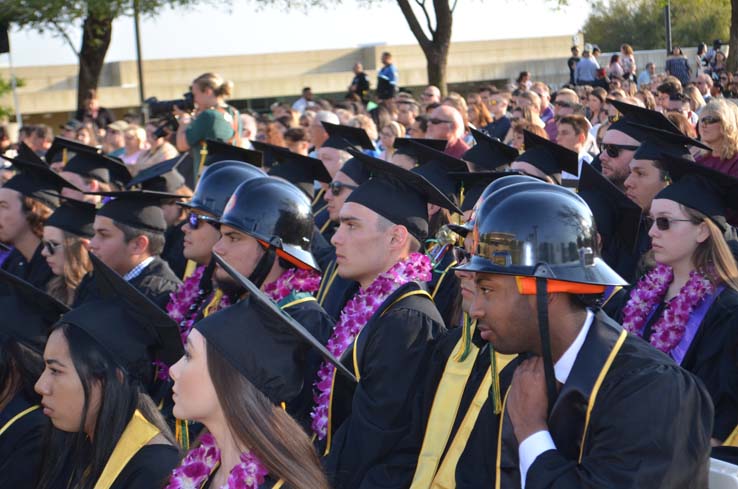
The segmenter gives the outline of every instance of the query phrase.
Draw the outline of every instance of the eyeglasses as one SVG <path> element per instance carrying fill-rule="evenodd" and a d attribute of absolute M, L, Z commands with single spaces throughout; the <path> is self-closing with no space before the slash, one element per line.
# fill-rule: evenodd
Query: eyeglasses
<path fill-rule="evenodd" d="M 562 101 L 555 101 L 554 104 L 555 105 L 562 108 L 570 108 L 574 107 L 574 104 L 570 103 L 572 102 Z"/>
<path fill-rule="evenodd" d="M 655 222 L 657 228 L 662 231 L 666 231 L 670 229 L 671 223 L 676 222 L 693 222 L 692 220 L 686 219 L 672 219 L 665 217 L 659 217 L 655 218 L 648 217 L 647 216 L 645 220 L 649 230 Z"/>
<path fill-rule="evenodd" d="M 61 247 L 61 243 L 57 243 L 52 241 L 43 240 L 45 241 L 42 241 L 42 245 L 49 255 L 54 255 L 59 248 Z"/>
<path fill-rule="evenodd" d="M 194 230 L 198 229 L 200 222 L 204 222 L 210 224 L 215 228 L 219 230 L 220 228 L 220 223 L 215 218 L 195 213 L 196 212 L 190 212 L 188 215 L 188 224 L 191 229 Z"/>
<path fill-rule="evenodd" d="M 712 116 L 706 116 L 700 119 L 700 123 L 707 125 L 712 124 L 718 123 L 722 120 L 720 118 Z"/>
<path fill-rule="evenodd" d="M 431 97 L 435 96 L 434 95 L 433 93 L 428 93 L 424 92 L 420 94 L 422 95 L 421 96 L 430 98 Z"/>
<path fill-rule="evenodd" d="M 607 153 L 608 156 L 612 158 L 617 158 L 622 150 L 628 150 L 633 151 L 637 150 L 640 146 L 622 145 L 605 143 L 601 145 L 603 151 Z"/>
<path fill-rule="evenodd" d="M 428 120 L 428 123 L 435 125 L 445 124 L 449 124 L 452 122 L 451 121 L 440 119 L 434 118 L 432 118 Z"/>
<path fill-rule="evenodd" d="M 354 190 L 359 187 L 357 186 L 348 184 L 337 181 L 332 181 L 328 186 L 333 195 L 338 196 L 341 192 L 343 188 Z"/>

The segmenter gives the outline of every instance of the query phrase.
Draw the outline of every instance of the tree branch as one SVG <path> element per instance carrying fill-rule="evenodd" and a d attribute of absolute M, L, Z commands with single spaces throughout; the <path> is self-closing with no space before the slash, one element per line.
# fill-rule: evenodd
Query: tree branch
<path fill-rule="evenodd" d="M 413 33 L 421 47 L 425 50 L 429 46 L 431 42 L 427 35 L 426 35 L 416 17 L 408 0 L 396 0 L 407 22 L 412 33 Z"/>
<path fill-rule="evenodd" d="M 458 0 L 454 0 L 453 4 L 450 9 L 452 13 L 454 12 L 458 2 Z"/>
<path fill-rule="evenodd" d="M 420 7 L 425 17 L 431 38 L 435 37 L 435 30 L 432 25 L 431 20 L 428 13 L 425 0 L 415 0 L 416 4 Z"/>
<path fill-rule="evenodd" d="M 79 58 L 80 54 L 78 50 L 75 47 L 74 43 L 64 29 L 54 20 L 49 20 L 50 23 L 64 39 L 68 44 L 76 56 Z"/>

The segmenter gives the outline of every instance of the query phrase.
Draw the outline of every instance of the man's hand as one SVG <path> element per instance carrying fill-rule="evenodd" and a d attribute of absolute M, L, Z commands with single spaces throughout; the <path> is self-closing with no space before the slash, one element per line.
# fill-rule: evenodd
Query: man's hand
<path fill-rule="evenodd" d="M 548 402 L 543 359 L 539 357 L 533 357 L 524 361 L 516 368 L 506 403 L 506 409 L 513 425 L 515 436 L 520 443 L 536 432 L 548 429 L 547 420 Z"/>

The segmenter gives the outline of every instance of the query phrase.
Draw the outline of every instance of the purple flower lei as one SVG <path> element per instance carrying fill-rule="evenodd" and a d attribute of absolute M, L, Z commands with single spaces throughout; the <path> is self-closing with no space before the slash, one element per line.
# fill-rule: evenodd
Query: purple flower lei
<path fill-rule="evenodd" d="M 381 274 L 365 289 L 360 289 L 344 308 L 328 342 L 327 349 L 338 358 L 344 353 L 353 342 L 355 338 L 385 300 L 401 286 L 415 279 L 424 282 L 431 280 L 431 264 L 428 256 L 418 253 L 412 253 L 409 257 L 393 265 L 388 271 Z M 318 439 L 323 440 L 327 434 L 329 404 L 332 386 L 332 380 L 335 367 L 327 362 L 323 362 L 318 372 L 316 381 L 314 385 L 314 399 L 315 405 L 311 413 L 311 426 Z"/>
<path fill-rule="evenodd" d="M 208 433 L 201 437 L 201 444 L 189 452 L 179 466 L 173 470 L 171 477 L 166 489 L 199 489 L 207 481 L 216 465 L 220 460 L 220 452 L 212 435 Z M 264 483 L 268 471 L 258 458 L 248 450 L 240 455 L 240 463 L 231 470 L 226 484 L 219 489 L 258 489 L 260 485 Z"/>
<path fill-rule="evenodd" d="M 264 291 L 274 302 L 279 302 L 293 292 L 302 292 L 313 293 L 319 289 L 321 280 L 321 276 L 316 270 L 303 270 L 292 268 L 287 270 L 275 281 L 265 286 Z"/>
<path fill-rule="evenodd" d="M 698 271 L 694 270 L 690 272 L 689 279 L 676 296 L 669 301 L 660 318 L 653 326 L 650 341 L 651 345 L 663 352 L 667 353 L 679 344 L 685 332 L 685 328 L 691 314 L 702 302 L 707 296 L 713 294 L 715 290 L 714 284 Z M 624 315 L 623 326 L 629 332 L 640 335 L 651 312 L 663 299 L 673 279 L 673 272 L 670 266 L 659 264 L 656 268 L 644 276 L 630 293 L 630 298 L 623 311 Z"/>

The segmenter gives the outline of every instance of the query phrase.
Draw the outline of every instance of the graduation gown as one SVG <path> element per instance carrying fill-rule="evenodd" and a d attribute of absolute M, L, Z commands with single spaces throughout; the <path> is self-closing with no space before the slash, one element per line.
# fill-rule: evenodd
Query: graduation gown
<path fill-rule="evenodd" d="M 0 469 L 0 487 L 18 489 L 32 489 L 38 476 L 42 446 L 43 430 L 47 423 L 47 419 L 38 405 L 34 405 L 21 395 L 16 395 L 0 413 Z"/>
<path fill-rule="evenodd" d="M 360 382 L 356 385 L 337 374 L 334 381 L 328 430 L 330 434 L 326 440 L 327 450 L 323 463 L 335 489 L 371 487 L 363 484 L 366 473 L 372 467 L 382 462 L 408 432 L 413 402 L 417 386 L 423 381 L 434 342 L 445 330 L 442 319 L 424 286 L 416 282 L 409 282 L 399 288 L 385 300 L 358 335 L 353 345 L 343 353 L 341 360 L 355 375 Z"/>
<path fill-rule="evenodd" d="M 41 290 L 46 290 L 47 284 L 54 276 L 45 259 L 41 253 L 44 245 L 39 244 L 29 262 L 27 261 L 21 252 L 16 249 L 12 250 L 0 267 L 14 275 L 28 282 Z"/>
<path fill-rule="evenodd" d="M 449 328 L 453 327 L 459 324 L 461 319 L 461 299 L 460 282 L 453 269 L 457 264 L 452 252 L 449 249 L 443 256 L 440 261 L 434 268 L 432 272 L 432 278 L 428 286 L 429 291 L 444 321 L 445 325 Z"/>
<path fill-rule="evenodd" d="M 162 309 L 166 311 L 166 306 L 169 301 L 169 297 L 172 292 L 176 291 L 181 284 L 181 280 L 177 277 L 169 266 L 161 257 L 156 256 L 152 262 L 136 277 L 129 282 L 134 286 Z"/>
<path fill-rule="evenodd" d="M 323 272 L 327 268 L 331 261 L 335 259 L 335 249 L 325 237 L 321 233 L 317 226 L 314 227 L 311 243 L 311 252 L 315 258 L 318 264 Z"/>
<path fill-rule="evenodd" d="M 708 393 L 696 378 L 680 368 L 668 357 L 633 335 L 625 334 L 620 326 L 600 311 L 595 317 L 566 382 L 561 388 L 548 420 L 548 429 L 557 448 L 540 454 L 528 469 L 525 488 L 530 489 L 555 488 L 648 488 L 679 489 L 707 487 L 713 410 Z M 501 461 L 499 467 L 500 487 L 517 489 L 521 485 L 518 458 L 518 443 L 508 413 L 503 409 L 499 447 Z M 515 362 L 506 368 L 513 369 L 519 364 Z M 591 408 L 589 420 L 585 416 Z"/>
<path fill-rule="evenodd" d="M 149 445 L 141 448 L 130 460 L 113 484 L 109 489 L 160 489 L 165 486 L 171 471 L 179 464 L 179 453 L 176 447 L 169 445 Z"/>
<path fill-rule="evenodd" d="M 356 293 L 359 289 L 359 283 L 352 280 L 342 278 L 338 274 L 335 258 L 334 257 L 324 269 L 321 285 L 316 296 L 319 303 L 323 308 L 335 321 L 339 320 L 341 312 L 347 303 Z"/>
<path fill-rule="evenodd" d="M 183 277 L 187 263 L 187 259 L 183 256 L 183 247 L 184 233 L 182 228 L 187 221 L 184 221 L 168 228 L 165 234 L 165 245 L 161 254 L 161 258 L 168 263 L 169 266 L 177 277 Z"/>

